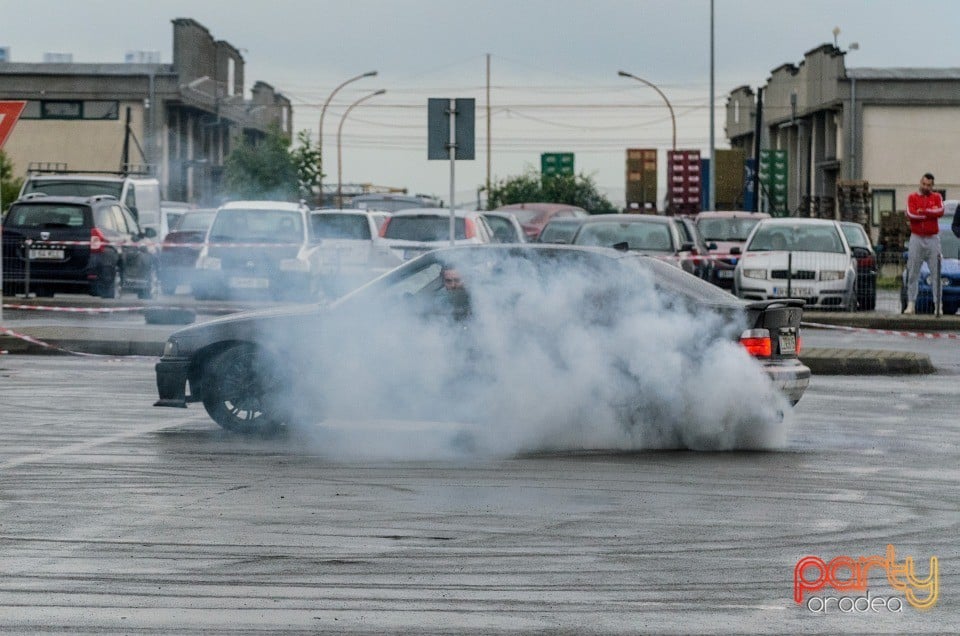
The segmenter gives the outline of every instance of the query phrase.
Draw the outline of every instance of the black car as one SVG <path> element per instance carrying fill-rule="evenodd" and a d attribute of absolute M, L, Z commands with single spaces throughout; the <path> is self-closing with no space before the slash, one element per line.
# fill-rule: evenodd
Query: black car
<path fill-rule="evenodd" d="M 88 293 L 106 298 L 118 298 L 123 291 L 135 291 L 143 299 L 156 298 L 159 293 L 159 245 L 153 240 L 157 233 L 151 228 L 142 230 L 128 208 L 111 195 L 83 197 L 30 195 L 13 203 L 3 222 L 3 294 L 33 293 L 39 296 L 52 296 L 56 293 Z"/>
<path fill-rule="evenodd" d="M 858 309 L 866 311 L 874 310 L 876 306 L 878 266 L 877 257 L 868 235 L 863 225 L 855 222 L 841 221 L 840 226 L 857 262 L 855 290 Z"/>
<path fill-rule="evenodd" d="M 661 435 L 643 418 L 659 414 L 671 418 L 676 444 L 698 446 L 679 431 L 690 418 L 715 418 L 710 433 L 733 440 L 757 419 L 723 413 L 739 404 L 779 414 L 804 394 L 811 372 L 798 358 L 802 300 L 783 300 L 746 303 L 676 267 L 642 255 L 602 248 L 528 244 L 447 247 L 427 252 L 326 306 L 315 304 L 238 314 L 184 328 L 172 334 L 156 367 L 159 406 L 181 407 L 200 401 L 218 425 L 237 432 L 272 432 L 284 425 L 319 422 L 327 418 L 368 416 L 481 422 L 492 427 L 505 425 L 499 408 L 524 403 L 524 412 L 548 429 L 552 421 L 583 411 L 584 417 L 644 437 Z M 731 378 L 733 388 L 713 389 L 717 377 Z M 711 406 L 698 416 L 698 403 Z M 459 283 L 449 289 L 447 277 Z"/>

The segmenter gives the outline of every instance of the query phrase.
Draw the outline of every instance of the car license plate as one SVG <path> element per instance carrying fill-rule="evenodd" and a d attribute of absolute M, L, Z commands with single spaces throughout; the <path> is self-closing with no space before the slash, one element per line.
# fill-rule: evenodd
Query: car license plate
<path fill-rule="evenodd" d="M 779 339 L 779 348 L 781 354 L 791 354 L 796 353 L 796 338 L 795 334 L 780 334 Z"/>
<path fill-rule="evenodd" d="M 234 277 L 229 280 L 229 285 L 231 288 L 244 289 L 265 289 L 269 287 L 269 279 L 261 278 L 246 278 Z"/>
<path fill-rule="evenodd" d="M 789 295 L 791 297 L 809 297 L 814 295 L 812 288 L 806 287 L 791 287 Z M 777 298 L 783 298 L 788 296 L 788 287 L 774 287 L 772 290 L 772 295 Z"/>
<path fill-rule="evenodd" d="M 29 260 L 62 260 L 64 257 L 64 250 L 60 249 L 29 249 Z"/>
<path fill-rule="evenodd" d="M 733 276 L 733 271 L 731 270 L 718 270 L 717 272 L 718 278 L 732 278 Z"/>

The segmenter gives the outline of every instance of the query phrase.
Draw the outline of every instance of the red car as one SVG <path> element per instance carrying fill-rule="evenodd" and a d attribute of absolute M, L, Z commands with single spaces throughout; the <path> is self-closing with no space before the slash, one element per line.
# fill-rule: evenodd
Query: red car
<path fill-rule="evenodd" d="M 587 211 L 580 207 L 566 204 L 531 202 L 533 203 L 523 203 L 511 204 L 498 207 L 495 211 L 508 211 L 514 214 L 520 223 L 526 235 L 527 241 L 535 241 L 548 221 L 555 218 L 584 218 L 588 216 Z"/>
<path fill-rule="evenodd" d="M 160 254 L 160 279 L 162 294 L 173 295 L 180 284 L 190 284 L 198 256 L 204 243 L 208 231 L 217 209 L 196 209 L 184 212 L 177 220 L 174 226 L 164 239 Z"/>

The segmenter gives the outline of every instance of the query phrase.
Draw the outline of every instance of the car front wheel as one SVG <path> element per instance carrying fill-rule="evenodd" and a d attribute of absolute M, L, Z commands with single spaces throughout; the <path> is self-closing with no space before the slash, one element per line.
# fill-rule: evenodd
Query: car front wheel
<path fill-rule="evenodd" d="M 203 404 L 211 418 L 222 427 L 231 431 L 248 434 L 271 434 L 277 431 L 284 421 L 276 409 L 279 385 L 275 380 L 278 374 L 260 350 L 250 345 L 238 345 L 217 354 L 207 365 L 203 383 Z"/>

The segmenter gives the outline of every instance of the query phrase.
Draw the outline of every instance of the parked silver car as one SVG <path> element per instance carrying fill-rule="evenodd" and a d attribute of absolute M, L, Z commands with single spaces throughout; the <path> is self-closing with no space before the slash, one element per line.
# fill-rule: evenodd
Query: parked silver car
<path fill-rule="evenodd" d="M 451 245 L 451 211 L 446 208 L 417 208 L 403 210 L 393 213 L 381 229 L 381 236 L 385 239 L 385 243 L 403 260 L 408 260 L 430 250 Z M 454 231 L 453 244 L 458 245 L 484 244 L 494 242 L 492 230 L 480 211 L 454 210 Z"/>

